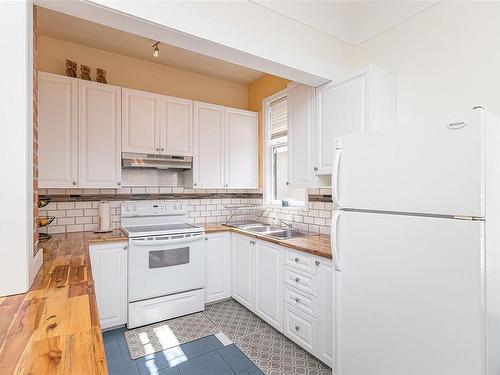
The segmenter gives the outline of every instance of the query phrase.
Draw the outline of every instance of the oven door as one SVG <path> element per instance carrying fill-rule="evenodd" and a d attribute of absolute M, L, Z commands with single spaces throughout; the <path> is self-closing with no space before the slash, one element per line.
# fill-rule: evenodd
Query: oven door
<path fill-rule="evenodd" d="M 147 237 L 129 238 L 128 272 L 129 280 L 128 290 L 129 302 L 133 302 L 166 295 L 203 288 L 205 279 L 204 238 L 204 233 L 194 233 L 190 234 L 183 234 Z"/>

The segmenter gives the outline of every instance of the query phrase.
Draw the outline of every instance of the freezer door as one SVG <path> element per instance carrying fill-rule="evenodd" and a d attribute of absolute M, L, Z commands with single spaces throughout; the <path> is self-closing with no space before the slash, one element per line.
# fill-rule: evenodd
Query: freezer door
<path fill-rule="evenodd" d="M 341 207 L 358 209 L 450 215 L 484 216 L 483 201 L 484 151 L 483 144 L 483 110 L 473 110 L 440 117 L 409 125 L 401 125 L 394 127 L 342 138 L 342 147 L 337 154 L 332 183 L 334 191 L 333 195 L 340 203 Z"/>
<path fill-rule="evenodd" d="M 335 354 L 334 366 L 336 375 L 405 374 L 468 374 L 484 374 L 485 359 L 484 352 L 484 330 L 482 289 L 483 265 L 482 230 L 484 223 L 449 219 L 382 214 L 342 212 L 337 223 L 336 238 L 333 251 L 337 251 L 340 272 L 335 272 Z"/>

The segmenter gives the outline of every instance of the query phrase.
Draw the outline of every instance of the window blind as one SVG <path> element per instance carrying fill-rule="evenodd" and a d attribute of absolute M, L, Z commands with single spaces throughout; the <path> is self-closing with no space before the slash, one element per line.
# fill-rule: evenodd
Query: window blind
<path fill-rule="evenodd" d="M 271 139 L 274 139 L 286 136 L 287 134 L 287 124 L 288 126 L 287 117 L 287 99 L 283 98 L 274 102 L 270 104 L 271 130 Z"/>

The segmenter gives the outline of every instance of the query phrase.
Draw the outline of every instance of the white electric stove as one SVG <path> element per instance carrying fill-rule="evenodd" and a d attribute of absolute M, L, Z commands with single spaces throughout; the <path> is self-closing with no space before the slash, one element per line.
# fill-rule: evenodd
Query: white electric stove
<path fill-rule="evenodd" d="M 121 210 L 122 229 L 129 237 L 128 270 L 128 329 L 204 310 L 205 255 L 204 250 L 205 233 L 203 228 L 187 223 L 187 213 L 185 204 L 177 202 L 159 202 L 143 201 L 122 203 Z"/>

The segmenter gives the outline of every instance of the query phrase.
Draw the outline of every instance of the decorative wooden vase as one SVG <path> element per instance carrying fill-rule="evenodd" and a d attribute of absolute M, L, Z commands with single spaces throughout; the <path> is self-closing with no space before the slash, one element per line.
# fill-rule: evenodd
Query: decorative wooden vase
<path fill-rule="evenodd" d="M 66 75 L 69 77 L 77 78 L 77 63 L 74 62 L 70 60 L 66 59 Z"/>
<path fill-rule="evenodd" d="M 85 65 L 81 65 L 80 67 L 81 75 L 81 79 L 90 81 L 92 80 L 91 77 L 90 73 L 91 71 L 90 67 Z"/>
<path fill-rule="evenodd" d="M 99 68 L 97 68 L 96 71 L 96 80 L 97 82 L 107 84 L 106 74 L 107 74 L 106 70 Z"/>

